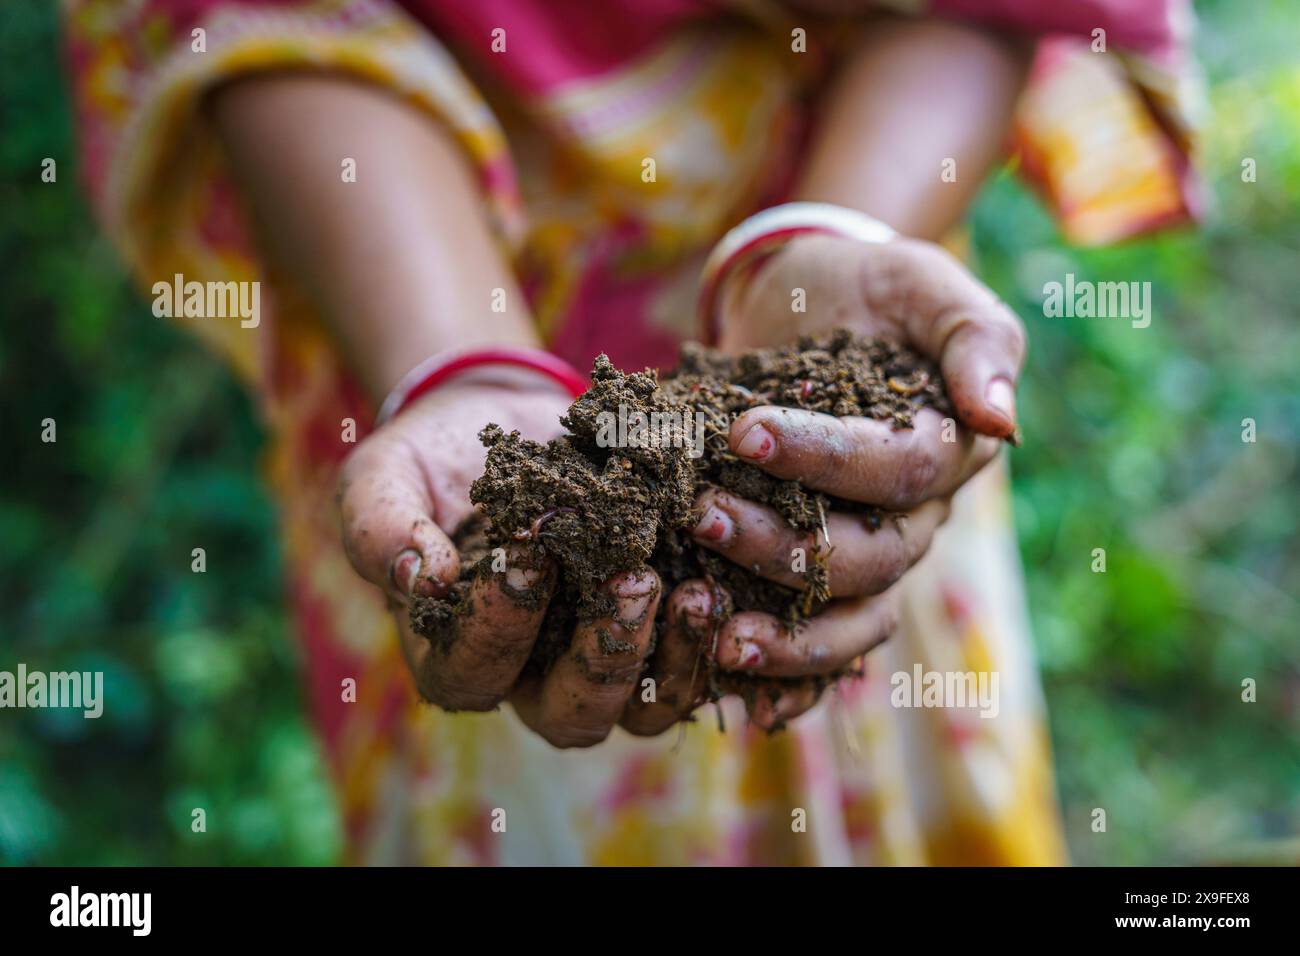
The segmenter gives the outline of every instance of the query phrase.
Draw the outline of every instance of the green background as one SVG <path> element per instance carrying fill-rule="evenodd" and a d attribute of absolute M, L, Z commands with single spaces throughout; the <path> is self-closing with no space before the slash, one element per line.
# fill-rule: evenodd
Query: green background
<path fill-rule="evenodd" d="M 1276 2 L 1200 4 L 1200 49 L 1211 91 L 1203 167 L 1214 201 L 1204 228 L 1087 252 L 1064 246 L 1036 201 L 1009 175 L 988 184 L 973 215 L 976 269 L 1023 316 L 1032 351 L 1020 400 L 1027 443 L 1013 455 L 1016 514 L 1047 698 L 1067 837 L 1076 863 L 1300 862 L 1300 549 L 1297 545 L 1300 287 L 1300 6 Z M 274 512 L 256 478 L 261 437 L 247 400 L 218 365 L 162 321 L 129 288 L 77 189 L 70 111 L 58 63 L 56 4 L 9 0 L 0 23 L 0 406 L 6 456 L 0 471 L 0 669 L 102 669 L 114 704 L 97 722 L 56 710 L 0 712 L 0 861 L 8 863 L 329 863 L 340 859 L 342 836 L 318 746 L 306 721 L 281 588 Z M 1042 284 L 1067 272 L 1098 281 L 1151 281 L 1155 300 L 1152 327 L 1134 331 L 1126 321 L 1043 318 Z M 190 573 L 189 543 L 201 542 L 210 557 L 206 575 Z M 207 834 L 190 833 L 190 807 L 207 807 Z M 39 182 L 44 157 L 59 161 L 58 185 Z M 41 419 L 58 421 L 58 443 L 40 443 Z M 1091 832 L 1092 808 L 1107 809 L 1108 832 Z M 1107 549 L 1107 573 L 1090 572 L 1095 547 Z M 1257 182 L 1241 181 L 1242 158 L 1256 159 Z M 1257 681 L 1257 703 L 1242 703 L 1242 679 Z M 1257 421 L 1258 441 L 1242 442 L 1242 419 Z"/>

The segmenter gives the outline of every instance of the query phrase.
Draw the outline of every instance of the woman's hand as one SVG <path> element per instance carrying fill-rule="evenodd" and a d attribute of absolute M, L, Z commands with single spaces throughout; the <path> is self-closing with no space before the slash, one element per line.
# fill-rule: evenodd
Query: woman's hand
<path fill-rule="evenodd" d="M 1015 315 L 953 257 L 932 243 L 903 239 L 879 246 L 820 236 L 797 239 L 780 251 L 749 284 L 726 290 L 721 345 L 731 351 L 783 343 L 799 334 L 840 327 L 901 340 L 939 363 L 957 420 L 948 422 L 933 409 L 922 409 L 910 430 L 894 430 L 890 424 L 859 417 L 841 418 L 795 409 L 764 407 L 748 411 L 734 421 L 729 438 L 734 453 L 769 473 L 851 501 L 872 503 L 905 516 L 873 528 L 863 515 L 831 512 L 827 517 L 829 584 L 836 601 L 793 635 L 772 615 L 746 611 L 730 617 L 717 631 L 714 657 L 722 670 L 774 678 L 809 678 L 841 669 L 885 639 L 896 624 L 896 582 L 925 554 L 936 530 L 948 516 L 950 496 L 994 457 L 1002 440 L 1015 435 L 1014 389 L 1026 343 Z M 771 580 L 802 590 L 806 575 L 791 570 L 793 549 L 826 548 L 821 533 L 797 533 L 773 510 L 719 490 L 709 490 L 697 500 L 696 541 Z M 760 694 L 751 718 L 763 726 L 780 725 L 816 702 L 815 682 L 805 681 L 786 688 L 775 700 Z M 807 312 L 792 312 L 796 289 L 802 289 Z"/>
<path fill-rule="evenodd" d="M 489 711 L 508 699 L 524 723 L 556 747 L 588 746 L 604 739 L 621 716 L 649 651 L 660 592 L 658 579 L 650 569 L 614 576 L 605 585 L 616 598 L 616 617 L 579 626 L 568 650 L 541 679 L 518 680 L 538 633 L 550 597 L 554 568 L 531 568 L 522 551 L 508 552 L 505 570 L 474 582 L 472 592 L 473 612 L 462 621 L 458 638 L 445 649 L 413 632 L 408 611 L 413 598 L 442 596 L 460 574 L 459 555 L 450 535 L 474 511 L 467 493 L 471 482 L 482 473 L 486 453 L 476 434 L 489 421 L 542 442 L 556 435 L 570 399 L 552 388 L 520 388 L 497 384 L 450 383 L 410 406 L 359 444 L 342 469 L 339 495 L 344 545 L 355 570 L 386 593 L 394 612 L 404 654 L 422 697 L 447 710 Z M 530 589 L 541 584 L 546 599 L 529 608 L 515 601 L 508 592 Z"/>
<path fill-rule="evenodd" d="M 526 300 L 499 248 L 482 201 L 481 184 L 450 133 L 411 105 L 365 83 L 323 72 L 255 75 L 224 85 L 211 96 L 212 114 L 236 176 L 260 223 L 260 238 L 280 266 L 302 286 L 339 337 L 340 347 L 373 401 L 380 402 L 417 356 L 484 345 L 539 345 Z M 340 496 L 345 546 L 359 574 L 384 590 L 394 609 L 405 656 L 422 696 L 447 710 L 489 710 L 508 698 L 524 722 L 556 746 L 588 745 L 604 738 L 619 717 L 648 650 L 660 586 L 651 573 L 624 574 L 605 583 L 615 593 L 618 619 L 580 628 L 570 648 L 541 681 L 518 682 L 546 607 L 524 608 L 509 597 L 507 589 L 530 588 L 555 571 L 529 568 L 519 553 L 507 555 L 507 569 L 473 585 L 474 610 L 449 648 L 437 648 L 413 632 L 407 615 L 413 597 L 441 595 L 459 577 L 459 555 L 449 536 L 472 512 L 467 488 L 482 471 L 485 453 L 476 435 L 490 421 L 541 440 L 553 437 L 569 400 L 551 389 L 524 390 L 460 378 L 417 402 L 360 444 L 342 469 Z M 347 155 L 367 172 L 354 182 L 340 183 L 336 166 L 322 165 L 319 157 Z M 498 292 L 510 307 L 501 313 L 487 304 Z M 617 636 L 606 653 L 598 637 L 602 630 Z"/>

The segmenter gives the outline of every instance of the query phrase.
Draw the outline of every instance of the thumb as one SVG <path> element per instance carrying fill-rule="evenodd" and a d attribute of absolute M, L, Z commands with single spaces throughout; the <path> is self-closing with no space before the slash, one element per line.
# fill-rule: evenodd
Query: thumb
<path fill-rule="evenodd" d="M 879 247 L 863 261 L 863 286 L 868 305 L 877 314 L 898 317 L 913 345 L 939 362 L 958 420 L 973 431 L 1001 439 L 1018 441 L 1015 388 L 1027 344 L 1022 324 L 1009 307 L 948 252 L 931 243 L 900 239 Z"/>
<path fill-rule="evenodd" d="M 1019 444 L 1019 432 L 1016 411 L 1015 389 L 1025 349 L 1025 338 L 1018 321 L 1006 313 L 1004 306 L 990 313 L 962 313 L 953 318 L 950 329 L 941 332 L 943 343 L 939 356 L 945 385 L 959 420 L 974 431 Z"/>
<path fill-rule="evenodd" d="M 433 518 L 433 502 L 421 469 L 394 445 L 383 443 L 359 446 L 347 460 L 341 472 L 338 496 L 344 546 L 351 564 L 363 578 L 383 589 L 390 599 L 404 606 L 414 597 L 443 596 L 459 576 L 459 551 Z"/>

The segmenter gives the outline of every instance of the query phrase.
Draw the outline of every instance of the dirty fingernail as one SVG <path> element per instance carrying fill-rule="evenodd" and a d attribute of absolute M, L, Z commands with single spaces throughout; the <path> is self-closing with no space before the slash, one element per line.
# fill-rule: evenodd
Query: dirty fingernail
<path fill-rule="evenodd" d="M 997 377 L 990 382 L 986 389 L 985 399 L 992 408 L 1006 419 L 1009 424 L 1015 424 L 1015 399 L 1014 388 L 1009 380 L 1003 377 Z"/>
<path fill-rule="evenodd" d="M 613 586 L 614 594 L 620 598 L 640 597 L 654 594 L 657 590 L 658 585 L 656 577 L 651 573 L 642 571 L 629 573 L 616 581 Z"/>
<path fill-rule="evenodd" d="M 536 569 L 513 566 L 509 566 L 506 571 L 505 578 L 507 585 L 514 590 L 526 590 L 534 586 L 541 579 L 543 571 Z"/>
<path fill-rule="evenodd" d="M 761 646 L 752 642 L 745 642 L 740 649 L 738 665 L 744 668 L 753 668 L 761 666 L 764 662 L 765 656 Z"/>
<path fill-rule="evenodd" d="M 653 594 L 636 597 L 628 597 L 621 599 L 618 603 L 620 623 L 636 626 L 644 616 L 652 599 Z"/>
<path fill-rule="evenodd" d="M 774 436 L 761 423 L 751 427 L 742 437 L 736 447 L 736 453 L 742 457 L 754 461 L 764 461 L 771 457 L 775 450 L 776 444 Z"/>
<path fill-rule="evenodd" d="M 699 539 L 720 545 L 725 545 L 730 541 L 734 533 L 734 524 L 730 516 L 715 505 L 709 505 L 695 529 L 694 534 Z"/>
<path fill-rule="evenodd" d="M 654 589 L 647 592 L 633 585 L 615 589 L 619 596 L 617 600 L 618 616 L 619 622 L 635 626 L 639 623 L 644 616 L 655 594 Z"/>
<path fill-rule="evenodd" d="M 708 591 L 703 588 L 693 588 L 684 596 L 680 605 L 680 613 L 684 616 L 696 620 L 707 620 L 711 610 L 712 598 Z"/>
<path fill-rule="evenodd" d="M 392 565 L 391 576 L 394 586 L 403 594 L 409 596 L 413 593 L 422 565 L 421 554 L 413 549 L 404 549 L 394 560 Z"/>
<path fill-rule="evenodd" d="M 540 565 L 536 555 L 522 547 L 512 546 L 507 553 L 507 564 L 505 570 L 505 585 L 517 591 L 528 590 L 538 583 L 546 575 L 546 568 Z"/>
<path fill-rule="evenodd" d="M 653 575 L 638 575 L 623 580 L 614 585 L 613 589 L 617 602 L 617 614 L 620 623 L 625 622 L 636 625 L 645 614 L 649 605 L 658 593 L 658 584 Z"/>

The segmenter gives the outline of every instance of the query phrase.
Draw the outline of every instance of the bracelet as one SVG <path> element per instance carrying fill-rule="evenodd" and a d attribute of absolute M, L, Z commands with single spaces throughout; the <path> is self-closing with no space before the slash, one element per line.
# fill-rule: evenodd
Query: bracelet
<path fill-rule="evenodd" d="M 376 428 L 388 421 L 413 402 L 453 377 L 475 368 L 492 365 L 514 366 L 537 372 L 563 387 L 573 398 L 581 395 L 589 387 L 586 379 L 564 360 L 547 351 L 535 348 L 502 346 L 468 351 L 452 350 L 438 353 L 422 361 L 403 377 L 381 404 L 375 423 Z"/>
<path fill-rule="evenodd" d="M 815 202 L 791 202 L 763 210 L 749 217 L 728 231 L 712 250 L 703 267 L 699 314 L 702 340 L 708 344 L 716 343 L 720 329 L 718 309 L 721 290 L 726 280 L 737 270 L 753 269 L 796 236 L 808 234 L 826 234 L 874 244 L 887 242 L 898 234 L 888 225 L 860 211 L 835 204 Z"/>

